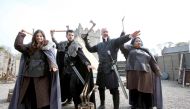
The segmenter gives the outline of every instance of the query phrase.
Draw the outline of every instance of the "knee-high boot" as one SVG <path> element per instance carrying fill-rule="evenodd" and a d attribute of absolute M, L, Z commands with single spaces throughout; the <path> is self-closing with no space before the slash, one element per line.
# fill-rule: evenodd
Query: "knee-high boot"
<path fill-rule="evenodd" d="M 114 107 L 114 109 L 119 109 L 120 98 L 119 95 L 119 90 L 117 89 L 115 89 L 112 94 L 113 103 Z"/>
<path fill-rule="evenodd" d="M 105 89 L 103 88 L 99 88 L 100 102 L 100 107 L 99 105 L 98 109 L 105 109 Z"/>

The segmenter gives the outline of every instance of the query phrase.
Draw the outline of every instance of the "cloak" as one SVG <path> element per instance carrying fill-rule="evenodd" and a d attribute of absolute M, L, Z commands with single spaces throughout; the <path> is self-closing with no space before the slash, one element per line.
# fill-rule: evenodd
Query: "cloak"
<path fill-rule="evenodd" d="M 68 43 L 68 41 L 64 41 L 57 44 L 56 45 L 57 50 L 57 54 L 56 58 L 59 70 L 60 79 L 61 87 L 61 97 L 62 101 L 66 100 L 68 96 L 72 96 L 67 94 L 72 94 L 73 97 L 79 96 L 81 93 L 84 87 L 84 86 L 76 75 L 71 66 L 67 65 L 68 69 L 64 69 L 65 64 L 64 61 L 64 57 L 67 50 L 65 50 L 66 47 Z M 80 44 L 74 41 L 73 41 L 69 47 L 68 48 L 68 52 L 67 52 L 70 57 L 73 62 L 74 60 L 74 64 L 76 68 L 81 75 L 85 81 L 85 84 L 89 84 L 89 87 L 88 92 L 90 92 L 94 86 L 93 76 L 92 71 L 90 73 L 88 70 L 86 64 L 90 64 L 90 61 L 87 59 L 82 50 Z M 95 97 L 94 92 L 89 100 L 95 104 Z M 66 74 L 70 74 L 71 76 L 72 77 L 68 80 L 66 76 L 68 75 Z M 71 87 L 70 85 L 69 87 L 67 83 L 72 83 Z M 77 100 L 77 101 L 79 104 L 81 100 Z"/>
<path fill-rule="evenodd" d="M 11 101 L 9 105 L 9 109 L 25 109 L 24 105 L 22 105 L 22 104 L 18 102 L 21 85 L 23 81 L 22 82 L 23 78 L 24 70 L 26 66 L 26 62 L 27 56 L 23 54 L 21 56 L 19 68 L 18 74 L 14 89 L 12 99 L 11 97 Z M 59 75 L 59 71 L 55 71 L 57 72 L 49 72 L 51 83 L 51 84 L 50 88 L 51 86 L 50 99 L 50 109 L 59 109 L 63 108 L 61 106 L 61 99 L 60 86 Z M 42 50 L 50 61 L 56 65 L 57 65 L 56 62 L 54 50 L 55 49 L 51 46 L 47 46 L 42 49 Z"/>

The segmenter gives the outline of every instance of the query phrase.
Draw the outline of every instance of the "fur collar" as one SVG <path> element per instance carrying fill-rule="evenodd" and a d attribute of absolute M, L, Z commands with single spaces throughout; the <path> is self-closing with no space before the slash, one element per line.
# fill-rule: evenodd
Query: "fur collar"
<path fill-rule="evenodd" d="M 55 48 L 55 46 L 53 42 L 48 41 L 48 44 L 46 46 L 42 47 L 42 50 L 49 50 L 53 48 Z"/>

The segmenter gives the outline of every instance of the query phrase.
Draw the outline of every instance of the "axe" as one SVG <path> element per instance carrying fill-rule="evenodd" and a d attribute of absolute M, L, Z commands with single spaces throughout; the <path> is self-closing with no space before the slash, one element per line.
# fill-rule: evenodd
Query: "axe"
<path fill-rule="evenodd" d="M 92 26 L 85 35 L 81 35 L 81 36 L 83 39 L 87 37 L 90 32 L 92 31 L 96 24 L 97 23 L 95 23 L 91 20 L 90 19 L 90 23 L 92 23 Z"/>
<path fill-rule="evenodd" d="M 66 26 L 67 30 L 50 30 L 50 32 L 67 32 L 65 31 L 69 30 L 69 25 Z"/>
<path fill-rule="evenodd" d="M 22 29 L 21 32 L 28 34 L 32 36 L 33 36 L 33 34 Z"/>
<path fill-rule="evenodd" d="M 124 23 L 125 15 L 122 19 L 122 23 L 123 33 L 124 31 Z"/>
<path fill-rule="evenodd" d="M 69 25 L 66 25 L 67 30 L 69 30 Z"/>

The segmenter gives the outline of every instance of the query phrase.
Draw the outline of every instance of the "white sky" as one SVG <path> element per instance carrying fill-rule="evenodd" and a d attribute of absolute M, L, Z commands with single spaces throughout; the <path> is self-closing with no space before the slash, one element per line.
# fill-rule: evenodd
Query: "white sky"
<path fill-rule="evenodd" d="M 69 25 L 71 29 L 76 29 L 80 22 L 84 28 L 91 27 L 90 20 L 92 20 L 96 23 L 95 30 L 103 27 L 107 27 L 111 38 L 119 37 L 120 33 L 122 30 L 122 24 L 121 20 L 124 15 L 126 20 L 124 21 L 126 33 L 131 33 L 136 30 L 141 30 L 141 36 L 140 36 L 143 41 L 144 45 L 150 49 L 157 49 L 157 44 L 168 42 L 185 42 L 189 41 L 190 31 L 190 18 L 189 13 L 190 7 L 189 0 L 0 0 L 0 7 L 0 45 L 9 46 L 13 52 L 15 51 L 13 45 L 16 35 L 22 28 L 32 33 L 32 29 L 42 29 L 46 33 L 46 37 L 50 38 L 49 29 L 66 29 L 66 25 Z M 27 37 L 26 40 L 30 41 L 31 37 Z M 64 32 L 62 36 L 65 36 Z M 59 36 L 58 40 L 61 39 Z"/>

